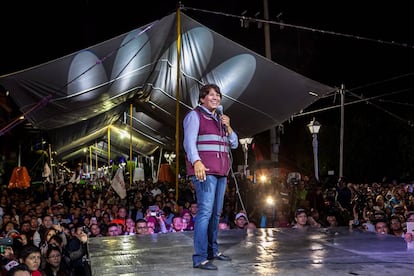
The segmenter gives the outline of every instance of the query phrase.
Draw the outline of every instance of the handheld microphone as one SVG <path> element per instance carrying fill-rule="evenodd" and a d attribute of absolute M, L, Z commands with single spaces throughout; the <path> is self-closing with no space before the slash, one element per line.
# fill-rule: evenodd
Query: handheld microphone
<path fill-rule="evenodd" d="M 219 116 L 220 119 L 220 121 L 223 114 L 223 107 L 224 106 L 221 105 L 217 106 L 216 111 Z M 228 132 L 227 127 L 226 125 L 225 125 L 220 122 L 220 123 L 223 127 L 226 133 Z"/>
<path fill-rule="evenodd" d="M 219 116 L 222 116 L 223 114 L 223 107 L 224 106 L 221 105 L 217 106 L 216 111 Z"/>

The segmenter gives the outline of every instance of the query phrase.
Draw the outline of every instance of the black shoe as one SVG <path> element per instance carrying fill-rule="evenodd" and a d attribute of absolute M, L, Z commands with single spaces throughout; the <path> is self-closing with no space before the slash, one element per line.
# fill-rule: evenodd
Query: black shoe
<path fill-rule="evenodd" d="M 193 268 L 197 268 L 207 270 L 217 270 L 217 268 L 214 264 L 209 261 L 204 261 L 206 262 L 203 262 L 198 265 L 193 265 Z"/>
<path fill-rule="evenodd" d="M 226 256 L 221 253 L 220 253 L 216 256 L 214 256 L 215 261 L 216 260 L 225 261 L 231 261 L 231 258 L 228 256 Z"/>

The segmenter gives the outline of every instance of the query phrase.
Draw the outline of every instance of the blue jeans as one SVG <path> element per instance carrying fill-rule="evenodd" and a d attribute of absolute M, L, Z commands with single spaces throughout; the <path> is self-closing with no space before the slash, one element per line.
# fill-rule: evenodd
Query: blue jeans
<path fill-rule="evenodd" d="M 197 180 L 193 175 L 192 179 L 196 191 L 198 210 L 195 220 L 194 237 L 194 248 L 195 252 L 193 255 L 193 264 L 198 265 L 209 258 L 218 255 L 218 245 L 217 241 L 219 220 L 223 207 L 224 198 L 227 182 L 227 177 L 223 176 L 207 175 L 205 181 L 201 182 Z"/>

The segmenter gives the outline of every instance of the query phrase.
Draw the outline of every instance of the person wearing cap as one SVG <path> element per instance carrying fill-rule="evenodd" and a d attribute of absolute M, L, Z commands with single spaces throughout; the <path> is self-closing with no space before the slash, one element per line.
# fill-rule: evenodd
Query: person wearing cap
<path fill-rule="evenodd" d="M 240 213 L 236 214 L 234 224 L 235 222 L 235 229 L 245 229 L 245 228 L 248 223 L 247 215 L 245 213 L 239 212 Z"/>
<path fill-rule="evenodd" d="M 183 144 L 186 155 L 186 160 L 187 174 L 191 179 L 195 186 L 198 208 L 198 212 L 195 219 L 194 240 L 194 253 L 192 257 L 194 268 L 210 270 L 217 270 L 217 267 L 210 261 L 213 260 L 231 261 L 230 257 L 226 256 L 219 252 L 217 240 L 219 220 L 223 207 L 224 197 L 227 184 L 227 177 L 231 168 L 231 160 L 230 156 L 231 150 L 237 148 L 238 144 L 238 137 L 231 127 L 229 116 L 222 114 L 222 107 L 220 106 L 222 95 L 219 87 L 215 84 L 206 84 L 200 88 L 198 101 L 199 105 L 186 114 L 183 122 L 184 132 L 184 140 Z"/>

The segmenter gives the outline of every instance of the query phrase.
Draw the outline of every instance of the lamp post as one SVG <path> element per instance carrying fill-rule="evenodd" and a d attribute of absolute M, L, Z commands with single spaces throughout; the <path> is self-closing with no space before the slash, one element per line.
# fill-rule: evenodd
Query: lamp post
<path fill-rule="evenodd" d="M 266 200 L 266 204 L 268 205 L 271 210 L 270 209 L 271 213 L 271 217 L 272 221 L 271 222 L 271 226 L 274 227 L 275 215 L 275 202 L 273 198 L 274 197 L 269 196 Z"/>
<path fill-rule="evenodd" d="M 321 125 L 320 123 L 315 120 L 315 118 L 313 118 L 313 119 L 307 126 L 309 130 L 312 135 L 313 139 L 312 146 L 313 144 L 314 163 L 315 179 L 319 182 L 318 163 L 318 143 L 317 136 L 319 132 Z"/>
<path fill-rule="evenodd" d="M 244 154 L 244 165 L 243 172 L 245 177 L 247 178 L 247 174 L 248 158 L 248 147 L 252 142 L 253 138 L 242 138 L 244 139 L 239 139 L 240 144 L 242 145 L 242 149 Z"/>
<path fill-rule="evenodd" d="M 166 152 L 164 153 L 164 157 L 167 161 L 170 166 L 172 162 L 176 157 L 176 154 L 173 152 L 170 153 Z"/>

